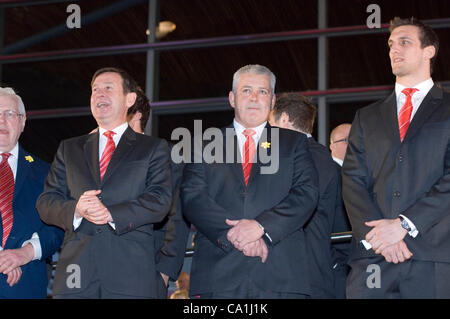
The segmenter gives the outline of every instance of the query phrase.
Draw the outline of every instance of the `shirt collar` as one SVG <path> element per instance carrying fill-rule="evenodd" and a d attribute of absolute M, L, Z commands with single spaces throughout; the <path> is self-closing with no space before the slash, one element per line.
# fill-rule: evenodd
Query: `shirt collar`
<path fill-rule="evenodd" d="M 413 87 L 414 88 L 418 89 L 421 95 L 426 96 L 431 88 L 433 87 L 434 83 L 432 79 L 433 78 L 430 78 L 426 80 L 422 82 L 421 82 Z M 402 94 L 403 94 L 402 91 L 407 87 L 401 84 L 396 82 L 395 85 L 395 91 L 397 98 Z"/>
<path fill-rule="evenodd" d="M 259 140 L 266 125 L 267 121 L 265 121 L 260 125 L 256 127 L 252 127 L 251 129 L 252 129 L 256 132 L 256 136 L 257 140 Z M 241 136 L 243 131 L 246 129 L 246 128 L 234 119 L 233 123 L 236 133 L 237 136 Z"/>
<path fill-rule="evenodd" d="M 126 122 L 122 124 L 111 130 L 112 131 L 118 136 L 121 136 L 125 131 L 128 127 L 128 122 Z M 99 127 L 99 132 L 100 136 L 104 136 L 103 135 L 107 130 L 101 127 Z"/>
<path fill-rule="evenodd" d="M 18 154 L 19 150 L 18 143 L 16 143 L 16 144 L 13 148 L 13 149 L 6 153 L 10 153 L 12 156 L 12 157 L 17 159 L 18 158 Z M 4 151 L 0 151 L 0 155 L 2 153 L 4 153 Z"/>

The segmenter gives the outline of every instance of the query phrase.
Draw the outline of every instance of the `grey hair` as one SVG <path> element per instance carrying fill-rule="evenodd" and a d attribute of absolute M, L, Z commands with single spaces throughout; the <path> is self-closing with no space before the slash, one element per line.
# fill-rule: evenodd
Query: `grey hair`
<path fill-rule="evenodd" d="M 24 104 L 20 96 L 16 94 L 16 93 L 12 88 L 8 87 L 5 88 L 1 87 L 0 88 L 0 96 L 10 96 L 16 99 L 19 112 L 21 114 L 25 115 L 25 113 L 26 113 Z"/>
<path fill-rule="evenodd" d="M 234 73 L 233 77 L 232 90 L 235 95 L 236 93 L 237 87 L 240 77 L 241 74 L 247 74 L 268 75 L 270 78 L 270 82 L 271 92 L 273 96 L 275 94 L 275 90 L 276 78 L 272 71 L 266 67 L 261 65 L 255 64 L 250 64 L 252 65 L 247 65 L 243 67 L 242 67 Z"/>

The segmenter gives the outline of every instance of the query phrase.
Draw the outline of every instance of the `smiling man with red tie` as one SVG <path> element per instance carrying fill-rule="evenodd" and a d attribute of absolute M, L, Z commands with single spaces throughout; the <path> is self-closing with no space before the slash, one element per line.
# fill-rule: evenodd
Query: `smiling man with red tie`
<path fill-rule="evenodd" d="M 160 222 L 168 214 L 172 197 L 168 145 L 164 140 L 136 133 L 127 124 L 127 110 L 135 103 L 137 84 L 125 71 L 115 68 L 105 68 L 97 71 L 92 78 L 91 111 L 99 126 L 98 132 L 62 141 L 45 184 L 44 192 L 39 198 L 37 206 L 40 216 L 46 223 L 59 226 L 67 231 L 57 266 L 53 290 L 55 298 L 156 298 L 157 280 L 162 280 L 155 267 L 153 224 Z"/>
<path fill-rule="evenodd" d="M 395 91 L 387 98 L 359 110 L 352 124 L 346 156 L 343 167 L 343 196 L 354 234 L 353 251 L 350 257 L 351 271 L 347 281 L 347 296 L 351 298 L 450 298 L 450 207 L 450 95 L 436 86 L 431 78 L 433 63 L 437 56 L 439 44 L 437 36 L 430 27 L 418 20 L 394 18 L 391 22 L 388 44 L 392 71 L 396 78 Z"/>

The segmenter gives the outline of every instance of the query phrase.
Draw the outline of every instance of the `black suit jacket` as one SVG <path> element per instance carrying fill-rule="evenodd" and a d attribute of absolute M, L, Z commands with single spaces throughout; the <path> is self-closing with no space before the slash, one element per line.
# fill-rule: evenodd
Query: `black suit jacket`
<path fill-rule="evenodd" d="M 450 262 L 450 94 L 444 92 L 435 85 L 427 94 L 414 117 L 402 142 L 400 141 L 396 108 L 395 91 L 387 98 L 362 109 L 358 110 L 352 125 L 347 152 L 343 168 L 343 193 L 346 207 L 352 226 L 355 241 L 350 259 L 373 256 L 373 250 L 366 251 L 359 243 L 371 228 L 364 225 L 365 221 L 387 218 L 392 220 L 402 214 L 409 218 L 419 230 L 419 234 L 416 238 L 406 235 L 405 242 L 413 254 L 412 259 L 445 262 Z"/>
<path fill-rule="evenodd" d="M 102 286 L 111 292 L 133 296 L 156 297 L 155 281 L 158 275 L 155 268 L 155 256 L 153 224 L 161 221 L 168 212 L 172 196 L 168 146 L 166 141 L 135 133 L 129 126 L 122 136 L 112 157 L 103 180 L 100 180 L 98 146 L 99 132 L 74 138 L 61 142 L 45 184 L 44 191 L 38 199 L 37 206 L 40 215 L 44 222 L 62 227 L 66 232 L 56 271 L 54 285 L 54 294 L 68 294 L 85 290 L 95 273 Z M 73 220 L 76 203 L 84 191 L 101 189 L 100 199 L 109 210 L 115 224 L 115 230 L 108 224 L 98 226 L 84 219 L 79 227 L 74 231 Z M 69 288 L 66 281 L 74 272 L 70 265 L 78 265 L 80 269 L 81 287 Z"/>
<path fill-rule="evenodd" d="M 340 211 L 341 207 L 341 187 L 340 168 L 333 160 L 327 148 L 316 142 L 312 137 L 308 139 L 309 149 L 318 174 L 319 192 L 319 201 L 315 212 L 305 229 L 306 233 L 308 253 L 308 260 L 310 264 L 310 273 L 308 274 L 311 284 L 313 298 L 335 298 L 334 283 L 334 274 L 333 269 L 334 263 L 330 238 L 337 215 Z"/>
<path fill-rule="evenodd" d="M 257 145 L 258 155 L 265 151 L 261 145 L 264 141 L 272 144 L 267 150 L 271 157 L 279 145 L 279 170 L 274 174 L 261 174 L 260 169 L 264 166 L 259 159 L 252 167 L 248 185 L 245 185 L 242 164 L 235 161 L 231 163 L 194 163 L 186 165 L 182 187 L 183 212 L 198 230 L 195 240 L 195 250 L 192 263 L 190 289 L 191 295 L 232 290 L 249 277 L 260 287 L 271 291 L 310 294 L 309 282 L 306 277 L 308 270 L 307 257 L 303 227 L 312 214 L 317 203 L 318 192 L 317 185 L 317 175 L 308 148 L 306 136 L 297 132 L 275 128 L 279 133 L 279 143 L 270 128 L 267 124 L 267 137 L 263 135 Z M 226 235 L 230 227 L 224 222 L 227 218 L 232 220 L 241 219 L 255 219 L 263 226 L 272 239 L 271 243 L 264 237 L 269 246 L 269 254 L 266 262 L 262 263 L 260 258 L 248 257 L 239 251 L 227 240 Z M 235 159 L 240 157 L 236 138 L 234 135 Z M 223 142 L 217 151 L 223 150 L 224 156 L 229 155 Z"/>

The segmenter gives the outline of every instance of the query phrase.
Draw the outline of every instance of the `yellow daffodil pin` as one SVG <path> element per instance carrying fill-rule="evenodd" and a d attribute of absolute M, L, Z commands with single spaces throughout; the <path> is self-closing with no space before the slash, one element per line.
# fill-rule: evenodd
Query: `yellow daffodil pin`
<path fill-rule="evenodd" d="M 33 157 L 29 155 L 24 157 L 26 158 L 25 159 L 29 162 L 30 162 L 30 163 L 34 161 Z"/>
<path fill-rule="evenodd" d="M 262 144 L 261 142 L 261 148 L 262 146 L 265 150 L 266 149 L 270 148 L 271 143 L 269 142 L 263 142 Z"/>

